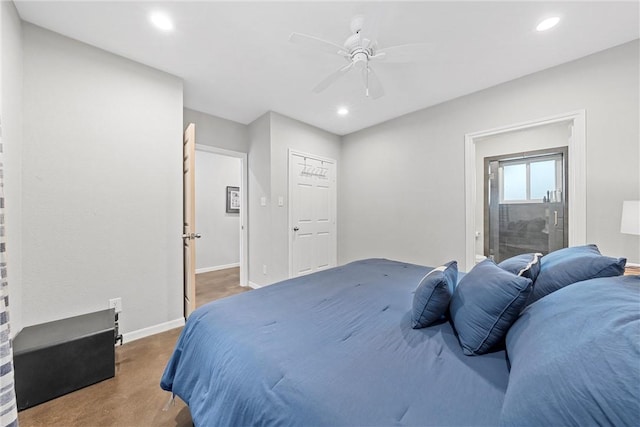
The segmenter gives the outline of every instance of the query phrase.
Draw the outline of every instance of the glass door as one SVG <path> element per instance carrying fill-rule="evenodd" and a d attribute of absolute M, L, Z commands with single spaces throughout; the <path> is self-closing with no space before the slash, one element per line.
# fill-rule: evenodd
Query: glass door
<path fill-rule="evenodd" d="M 567 151 L 566 146 L 554 149 L 485 158 L 485 229 L 484 249 L 485 255 L 497 262 L 522 253 L 539 252 L 546 254 L 554 250 L 566 247 L 568 243 L 568 228 L 566 180 Z"/>

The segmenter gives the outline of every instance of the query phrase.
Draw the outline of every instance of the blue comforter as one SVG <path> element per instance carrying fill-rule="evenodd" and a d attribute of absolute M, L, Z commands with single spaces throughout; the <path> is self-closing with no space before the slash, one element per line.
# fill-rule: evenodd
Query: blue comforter
<path fill-rule="evenodd" d="M 640 427 L 640 276 L 598 277 L 569 285 L 531 304 L 509 330 L 506 341 L 511 366 L 510 377 L 500 422 L 501 426 L 625 426 Z"/>
<path fill-rule="evenodd" d="M 508 380 L 506 357 L 503 351 L 472 357 L 465 356 L 449 323 L 445 321 L 433 327 L 417 330 L 411 329 L 410 314 L 413 292 L 422 277 L 430 268 L 380 259 L 369 259 L 294 279 L 210 303 L 191 313 L 161 380 L 161 387 L 176 394 L 187 403 L 196 426 L 287 425 L 497 425 Z"/>

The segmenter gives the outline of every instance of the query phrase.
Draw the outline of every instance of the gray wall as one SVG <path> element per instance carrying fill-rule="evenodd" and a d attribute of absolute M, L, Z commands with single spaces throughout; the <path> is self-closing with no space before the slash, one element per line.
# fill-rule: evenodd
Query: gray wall
<path fill-rule="evenodd" d="M 190 123 L 194 123 L 196 131 L 196 143 L 229 150 L 247 153 L 249 148 L 249 133 L 247 125 L 224 119 L 191 109 L 183 108 L 183 129 Z"/>
<path fill-rule="evenodd" d="M 267 274 L 263 274 L 263 265 L 270 265 L 270 255 L 269 247 L 271 239 L 271 215 L 268 207 L 271 197 L 271 184 L 270 180 L 271 168 L 270 135 L 271 122 L 270 113 L 266 113 L 253 122 L 249 126 L 248 181 L 248 218 L 249 228 L 248 232 L 249 248 L 249 283 L 257 285 L 261 285 L 269 283 Z M 260 199 L 265 198 L 266 206 L 261 206 Z"/>
<path fill-rule="evenodd" d="M 196 241 L 196 272 L 212 271 L 218 267 L 235 265 L 239 264 L 240 238 L 240 213 L 226 213 L 226 186 L 241 187 L 241 159 L 204 151 L 196 150 L 195 169 L 196 230 L 202 237 Z"/>
<path fill-rule="evenodd" d="M 640 200 L 639 142 L 639 42 L 635 41 L 587 57 L 407 115 L 344 137 L 339 188 L 339 259 L 342 263 L 365 257 L 380 256 L 433 265 L 456 258 L 464 267 L 465 249 L 464 134 L 582 109 L 586 109 L 587 165 L 587 240 L 598 245 L 603 253 L 615 256 L 626 256 L 632 262 L 640 262 L 640 238 L 619 233 L 622 200 Z"/>
<path fill-rule="evenodd" d="M 182 267 L 181 263 L 182 189 L 182 82 L 178 78 L 29 24 L 23 24 L 24 64 L 24 139 L 22 189 L 23 193 L 23 317 L 25 326 L 107 308 L 109 298 L 122 297 L 124 309 L 120 322 L 124 333 L 182 318 Z"/>
<path fill-rule="evenodd" d="M 0 6 L 0 116 L 2 127 L 2 138 L 3 152 L 0 157 L 4 167 L 5 220 L 6 227 L 8 276 L 10 299 L 11 332 L 13 337 L 21 330 L 23 325 L 22 306 L 22 186 L 22 86 L 22 35 L 21 22 L 13 2 L 1 1 Z"/>

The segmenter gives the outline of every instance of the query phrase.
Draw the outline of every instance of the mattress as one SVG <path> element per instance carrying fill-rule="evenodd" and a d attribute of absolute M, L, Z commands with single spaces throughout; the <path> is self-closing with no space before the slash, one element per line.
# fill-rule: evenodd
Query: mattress
<path fill-rule="evenodd" d="M 368 259 L 279 283 L 210 303 L 193 312 L 187 322 L 161 380 L 161 388 L 177 395 L 187 403 L 196 426 L 255 425 L 497 425 L 509 376 L 504 350 L 473 357 L 464 355 L 448 320 L 431 327 L 417 330 L 411 328 L 410 310 L 414 291 L 420 280 L 431 268 L 382 259 Z"/>

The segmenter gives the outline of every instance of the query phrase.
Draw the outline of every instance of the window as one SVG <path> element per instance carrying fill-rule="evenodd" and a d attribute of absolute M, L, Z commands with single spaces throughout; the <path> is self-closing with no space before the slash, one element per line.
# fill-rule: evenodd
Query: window
<path fill-rule="evenodd" d="M 543 161 L 532 162 L 529 164 L 530 182 L 530 199 L 537 200 L 541 200 L 546 196 L 546 192 L 557 189 L 559 189 L 556 171 L 556 160 L 545 160 Z"/>
<path fill-rule="evenodd" d="M 502 195 L 501 199 L 504 201 L 511 201 L 526 200 L 528 199 L 527 192 L 527 164 L 510 164 L 502 167 Z"/>
<path fill-rule="evenodd" d="M 509 160 L 499 161 L 500 203 L 541 203 L 547 198 L 563 191 L 563 169 L 562 154 L 555 154 Z"/>

